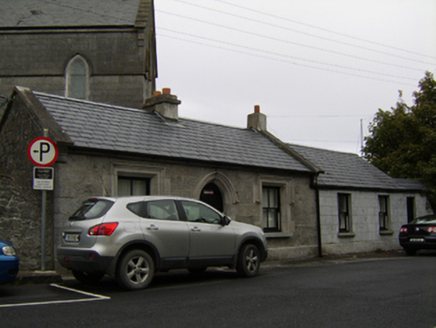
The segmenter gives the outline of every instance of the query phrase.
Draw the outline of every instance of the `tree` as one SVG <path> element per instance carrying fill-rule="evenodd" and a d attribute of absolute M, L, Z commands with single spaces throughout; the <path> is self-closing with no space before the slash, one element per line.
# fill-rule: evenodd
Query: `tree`
<path fill-rule="evenodd" d="M 419 91 L 414 91 L 414 105 L 410 107 L 402 100 L 400 91 L 400 99 L 394 107 L 389 111 L 378 110 L 369 128 L 370 136 L 365 138 L 365 145 L 362 150 L 364 158 L 377 167 L 394 178 L 405 178 L 421 180 L 425 183 L 427 196 L 434 210 L 436 207 L 436 82 L 432 73 L 426 72 L 425 76 L 419 83 Z"/>

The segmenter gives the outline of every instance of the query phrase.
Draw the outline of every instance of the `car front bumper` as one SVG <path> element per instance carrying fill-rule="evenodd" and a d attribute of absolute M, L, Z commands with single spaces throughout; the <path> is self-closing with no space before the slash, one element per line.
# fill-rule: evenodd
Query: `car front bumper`
<path fill-rule="evenodd" d="M 11 282 L 16 279 L 19 269 L 19 262 L 18 258 L 14 257 L 9 258 L 11 259 L 1 259 L 0 264 L 0 283 L 6 283 Z"/>

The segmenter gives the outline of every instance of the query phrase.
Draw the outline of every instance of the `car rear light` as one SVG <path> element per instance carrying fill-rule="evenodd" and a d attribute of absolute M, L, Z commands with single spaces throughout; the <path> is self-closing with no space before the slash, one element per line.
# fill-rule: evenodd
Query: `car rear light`
<path fill-rule="evenodd" d="M 400 229 L 400 233 L 407 233 L 408 231 L 407 227 L 403 227 Z"/>
<path fill-rule="evenodd" d="M 428 227 L 427 230 L 428 233 L 436 233 L 436 227 Z"/>
<path fill-rule="evenodd" d="M 114 232 L 117 227 L 119 223 L 117 222 L 113 222 L 111 223 L 106 223 L 97 225 L 90 228 L 88 232 L 88 235 L 94 236 L 99 235 L 109 236 Z"/>

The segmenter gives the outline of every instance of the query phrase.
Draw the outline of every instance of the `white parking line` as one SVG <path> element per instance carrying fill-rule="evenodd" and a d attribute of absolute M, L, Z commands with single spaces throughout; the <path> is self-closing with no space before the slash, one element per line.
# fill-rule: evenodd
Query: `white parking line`
<path fill-rule="evenodd" d="M 0 305 L 0 308 L 15 307 L 32 306 L 41 305 L 62 304 L 69 303 L 73 303 L 86 302 L 95 301 L 110 300 L 111 298 L 107 296 L 96 294 L 86 292 L 66 287 L 55 284 L 50 284 L 50 286 L 61 289 L 76 293 L 92 297 L 90 298 L 79 299 L 65 300 L 53 301 L 37 302 L 21 303 Z"/>

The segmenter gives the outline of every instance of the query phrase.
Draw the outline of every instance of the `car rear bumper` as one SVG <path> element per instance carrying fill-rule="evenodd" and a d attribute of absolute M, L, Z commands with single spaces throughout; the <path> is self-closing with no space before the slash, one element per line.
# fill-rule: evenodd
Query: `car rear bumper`
<path fill-rule="evenodd" d="M 63 248 L 57 248 L 57 259 L 60 264 L 64 267 L 68 269 L 78 271 L 91 273 L 94 272 L 108 272 L 110 266 L 114 259 L 114 257 L 102 256 L 98 253 L 96 251 L 90 250 Z"/>
<path fill-rule="evenodd" d="M 399 240 L 400 245 L 405 248 L 422 249 L 436 249 L 436 237 L 422 236 L 416 236 L 418 237 L 413 236 L 409 237 L 400 237 Z"/>

